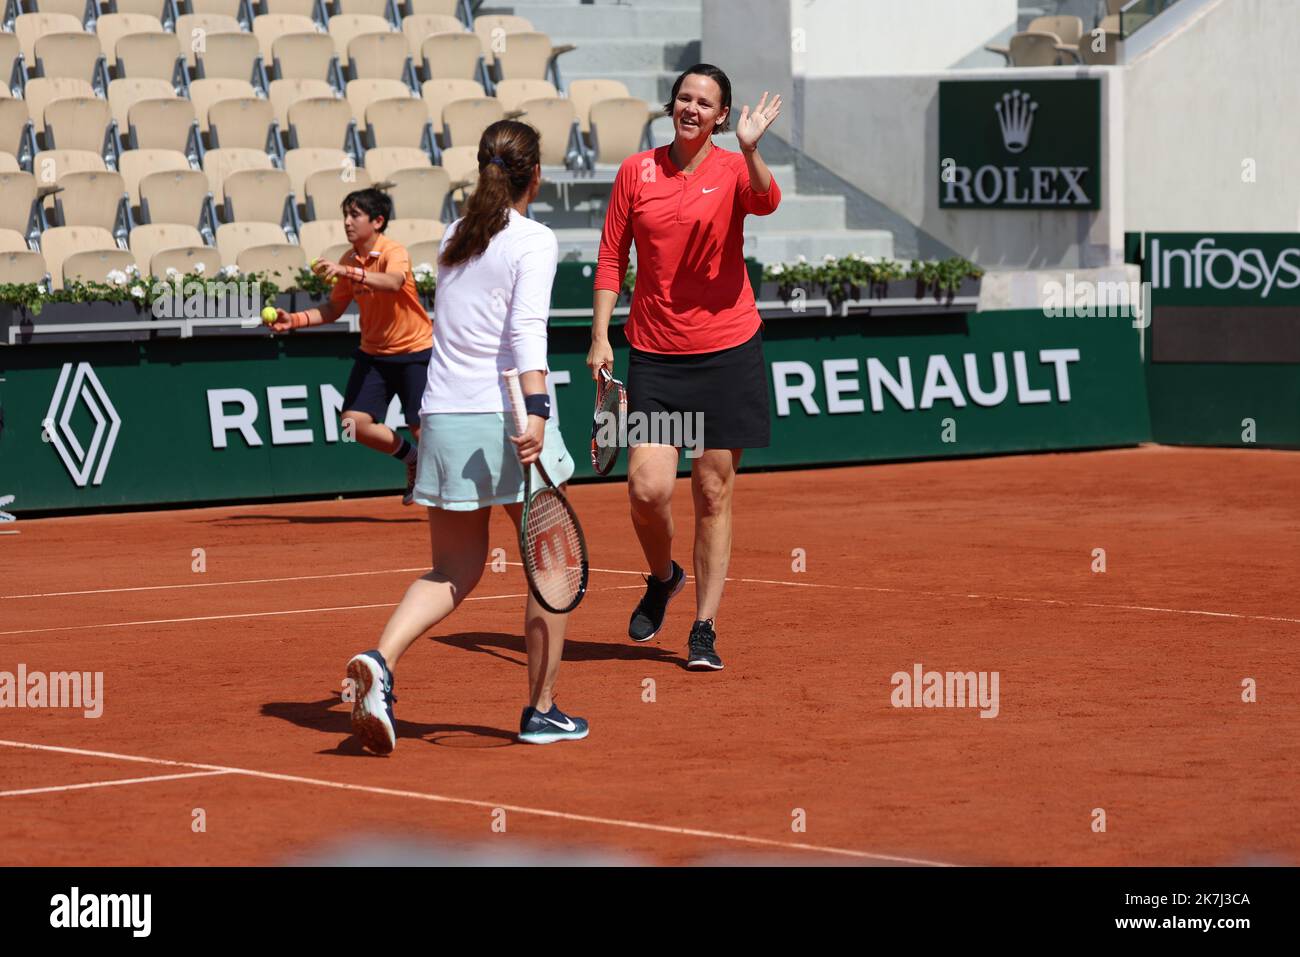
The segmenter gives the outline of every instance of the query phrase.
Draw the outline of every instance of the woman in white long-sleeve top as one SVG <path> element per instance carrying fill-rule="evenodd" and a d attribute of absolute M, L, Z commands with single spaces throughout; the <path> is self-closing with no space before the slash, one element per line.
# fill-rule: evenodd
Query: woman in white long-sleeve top
<path fill-rule="evenodd" d="M 448 228 L 440 247 L 432 355 L 421 410 L 421 438 L 414 502 L 427 506 L 432 544 L 432 570 L 413 583 L 384 629 L 376 649 L 353 657 L 347 670 L 356 687 L 351 727 L 372 751 L 391 753 L 397 739 L 392 707 L 392 673 L 401 655 L 421 634 L 447 617 L 478 583 L 487 560 L 490 506 L 502 504 L 518 528 L 523 507 L 524 481 L 520 460 L 529 465 L 540 457 L 551 479 L 561 484 L 573 474 L 573 462 L 551 417 L 547 387 L 547 319 L 559 247 L 553 231 L 525 215 L 540 186 L 540 143 L 536 130 L 520 122 L 502 121 L 487 127 L 478 146 L 479 179 L 460 218 Z M 586 737 L 587 721 L 561 713 L 552 697 L 561 659 L 566 617 L 545 612 L 530 594 L 524 622 L 530 695 L 521 718 L 520 741 L 544 743 Z M 518 368 L 528 414 L 528 430 L 518 438 L 511 434 L 501 372 Z"/>

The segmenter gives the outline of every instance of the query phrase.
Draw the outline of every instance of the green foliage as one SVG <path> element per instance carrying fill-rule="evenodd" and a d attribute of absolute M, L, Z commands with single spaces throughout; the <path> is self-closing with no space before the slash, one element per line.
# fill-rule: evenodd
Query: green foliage
<path fill-rule="evenodd" d="M 840 258 L 827 255 L 821 263 L 809 263 L 802 256 L 797 263 L 764 265 L 764 280 L 777 282 L 779 295 L 786 300 L 793 298 L 794 290 L 802 289 L 807 296 L 818 292 L 836 307 L 846 299 L 880 298 L 886 294 L 886 284 L 892 281 L 915 280 L 917 284 L 916 297 L 954 293 L 966 278 L 980 279 L 984 271 L 964 258 L 954 258 L 941 261 L 900 261 L 850 255 Z"/>
<path fill-rule="evenodd" d="M 39 315 L 43 306 L 48 303 L 132 303 L 142 312 L 151 308 L 156 299 L 174 296 L 174 283 L 181 283 L 183 289 L 195 283 L 202 284 L 205 298 L 211 286 L 220 289 L 230 282 L 255 282 L 259 284 L 262 302 L 273 303 L 279 291 L 279 287 L 262 273 L 240 273 L 232 268 L 225 269 L 213 276 L 198 272 L 164 277 L 146 278 L 140 276 L 138 269 L 133 267 L 125 272 L 115 270 L 103 281 L 69 281 L 60 290 L 49 290 L 45 283 L 0 284 L 0 304 L 24 309 L 33 316 Z"/>

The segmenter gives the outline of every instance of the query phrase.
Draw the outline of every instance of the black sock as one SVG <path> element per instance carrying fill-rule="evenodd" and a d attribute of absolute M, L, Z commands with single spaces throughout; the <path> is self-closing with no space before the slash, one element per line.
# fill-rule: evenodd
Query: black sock
<path fill-rule="evenodd" d="M 401 443 L 397 450 L 390 454 L 394 457 L 401 461 L 405 462 L 410 454 L 412 449 L 411 443 L 403 437 Z"/>

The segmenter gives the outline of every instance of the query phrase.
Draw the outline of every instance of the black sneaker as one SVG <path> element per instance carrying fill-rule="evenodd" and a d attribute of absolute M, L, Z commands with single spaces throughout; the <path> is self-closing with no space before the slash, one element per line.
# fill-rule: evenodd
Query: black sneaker
<path fill-rule="evenodd" d="M 686 577 L 682 568 L 673 560 L 671 577 L 665 582 L 652 575 L 645 577 L 647 587 L 630 620 L 628 634 L 634 640 L 640 642 L 651 640 L 661 630 L 668 602 L 684 587 Z"/>
<path fill-rule="evenodd" d="M 685 667 L 691 670 L 722 670 L 724 666 L 720 657 L 716 652 L 714 646 L 716 638 L 712 619 L 708 620 L 697 620 L 693 625 L 688 641 L 688 659 Z"/>

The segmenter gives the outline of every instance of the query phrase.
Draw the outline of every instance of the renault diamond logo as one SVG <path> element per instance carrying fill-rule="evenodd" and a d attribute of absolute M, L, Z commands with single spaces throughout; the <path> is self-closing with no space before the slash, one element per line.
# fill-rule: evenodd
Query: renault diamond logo
<path fill-rule="evenodd" d="M 1012 153 L 1024 152 L 1028 144 L 1038 103 L 1031 101 L 1030 95 L 1017 90 L 1002 95 L 1001 102 L 995 104 L 995 109 L 998 115 L 1003 141 L 1007 150 Z"/>
<path fill-rule="evenodd" d="M 46 418 L 42 422 L 46 437 L 54 446 L 76 484 L 81 487 L 101 484 L 111 457 L 121 420 L 89 362 L 76 363 L 64 363 Z M 84 449 L 69 421 L 80 400 L 84 402 L 86 408 L 95 421 L 94 433 Z"/>

